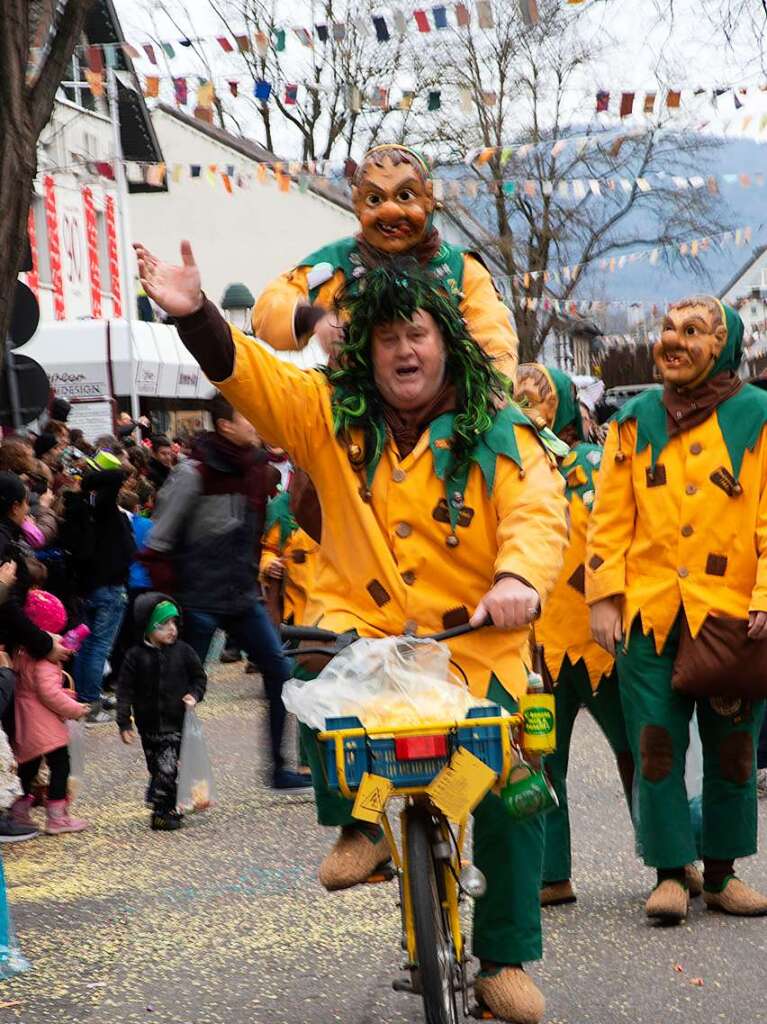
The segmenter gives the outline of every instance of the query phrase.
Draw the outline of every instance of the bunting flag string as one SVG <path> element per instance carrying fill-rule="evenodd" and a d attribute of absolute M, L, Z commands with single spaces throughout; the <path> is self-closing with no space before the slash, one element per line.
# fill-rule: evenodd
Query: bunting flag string
<path fill-rule="evenodd" d="M 294 27 L 273 28 L 270 34 L 257 30 L 252 36 L 248 33 L 212 36 L 184 37 L 137 44 L 125 43 L 84 44 L 77 48 L 85 61 L 96 89 L 103 80 L 104 66 L 114 66 L 114 51 L 121 50 L 133 60 L 146 59 L 154 69 L 159 66 L 158 50 L 163 52 L 169 62 L 183 56 L 185 51 L 196 45 L 208 45 L 226 54 L 267 56 L 270 46 L 278 53 L 285 51 L 287 39 L 294 39 L 304 48 L 323 46 L 331 40 L 338 41 L 345 37 L 347 28 L 343 22 Z M 649 116 L 683 110 L 691 102 L 705 100 L 720 114 L 726 98 L 732 111 L 739 111 L 748 97 L 758 92 L 767 92 L 767 83 L 751 84 L 741 82 L 724 85 L 663 88 L 656 86 L 648 90 L 629 89 L 619 86 L 596 91 L 593 109 L 597 115 L 617 115 L 621 120 L 639 115 Z M 462 2 L 415 9 L 409 19 L 401 10 L 389 15 L 377 14 L 357 20 L 356 26 L 361 32 L 371 32 L 378 44 L 386 45 L 413 26 L 421 35 L 474 25 L 488 31 L 495 26 L 490 0 L 476 0 L 472 6 Z M 519 0 L 523 21 L 530 23 L 537 20 L 536 0 Z M 491 107 L 496 101 L 496 93 L 487 89 L 485 103 Z M 148 77 L 157 77 L 153 69 Z M 574 4 L 580 0 L 566 0 Z"/>
<path fill-rule="evenodd" d="M 580 200 L 626 194 L 635 189 L 643 193 L 660 189 L 678 191 L 705 189 L 713 195 L 719 194 L 724 187 L 763 188 L 767 182 L 767 171 L 740 171 L 732 173 L 697 175 L 659 171 L 649 172 L 639 177 L 614 177 L 550 180 L 508 179 L 501 182 L 473 177 L 434 177 L 434 196 L 439 201 L 476 199 L 481 190 L 496 194 L 500 189 L 507 195 L 523 194 L 529 197 L 556 195 L 560 199 Z M 349 176 L 357 166 L 343 161 L 318 160 L 309 162 L 289 161 L 262 162 L 273 174 L 286 172 L 295 179 L 305 176 L 310 184 L 327 184 L 330 179 Z M 114 178 L 111 163 L 88 161 L 93 174 Z M 175 163 L 172 180 L 179 182 L 192 175 L 191 168 L 197 166 Z M 231 170 L 228 177 L 246 179 L 250 171 Z M 296 85 L 287 85 L 286 102 L 295 94 Z M 256 83 L 255 94 L 262 83 Z"/>
<path fill-rule="evenodd" d="M 630 253 L 599 258 L 584 264 L 578 263 L 540 271 L 521 271 L 512 277 L 502 276 L 497 280 L 512 282 L 527 292 L 531 289 L 533 282 L 541 280 L 545 286 L 569 284 L 575 281 L 587 270 L 597 270 L 601 273 L 613 273 L 642 262 L 657 266 L 664 253 L 674 252 L 681 256 L 700 257 L 716 247 L 734 244 L 738 249 L 750 243 L 753 236 L 753 226 L 747 225 L 713 235 L 658 246 Z M 546 298 L 537 299 L 533 297 L 527 301 L 546 303 L 560 301 Z M 758 231 L 765 227 L 760 224 Z"/>
<path fill-rule="evenodd" d="M 645 127 L 611 128 L 586 134 L 499 147 L 474 147 L 464 157 L 465 164 L 481 167 L 499 156 L 502 169 L 511 159 L 518 160 L 541 150 L 550 149 L 554 157 L 574 148 L 577 154 L 600 146 L 609 147 L 611 157 L 617 157 L 625 141 L 645 136 L 649 130 Z M 177 106 L 186 106 L 194 96 L 196 117 L 210 121 L 216 93 L 215 83 L 199 76 L 166 76 L 150 74 L 144 75 L 143 93 L 146 98 L 159 98 L 161 82 L 170 81 Z M 374 85 L 365 90 L 350 84 L 345 91 L 348 110 L 359 114 L 364 108 L 372 111 L 411 110 L 416 99 L 424 96 L 411 89 L 402 89 L 398 98 L 393 99 L 389 86 Z M 234 98 L 252 93 L 261 104 L 268 103 L 274 92 L 273 84 L 266 80 L 241 76 L 224 79 L 229 92 Z M 300 102 L 299 87 L 314 95 L 335 90 L 336 86 L 324 86 L 314 81 L 301 83 L 286 83 L 279 95 L 285 106 L 295 105 Z M 725 135 L 733 125 L 745 132 L 751 124 L 759 137 L 767 135 L 767 111 L 756 118 L 751 113 L 726 120 L 720 126 Z M 87 68 L 84 83 L 96 97 L 104 94 L 104 74 Z M 425 92 L 425 109 L 433 113 L 442 108 L 442 90 L 433 88 Z M 476 101 L 472 89 L 458 87 L 458 97 L 462 113 L 470 114 Z M 495 90 L 483 90 L 481 100 L 486 107 L 494 107 L 499 99 Z M 654 128 L 656 137 L 679 132 L 677 127 Z M 239 86 L 244 82 L 253 87 L 243 94 Z M 514 189 L 514 185 L 505 183 L 490 187 Z M 189 80 L 197 80 L 197 86 L 190 89 Z M 702 122 L 697 129 L 705 128 L 709 122 Z M 124 79 L 129 73 L 119 72 Z"/>
<path fill-rule="evenodd" d="M 327 170 L 328 162 L 314 162 L 308 166 L 297 161 L 259 163 L 255 171 L 246 171 L 233 164 L 141 164 L 129 162 L 125 165 L 128 181 L 161 185 L 169 179 L 178 185 L 185 180 L 204 180 L 213 188 L 220 183 L 230 196 L 237 189 L 250 189 L 255 184 L 267 184 L 272 178 L 280 191 L 289 192 L 294 186 L 304 194 L 310 187 L 319 191 L 335 185 L 331 176 L 313 173 L 320 168 Z M 753 226 L 746 225 L 715 234 L 594 260 L 586 264 L 577 263 L 543 270 L 522 270 L 512 277 L 502 276 L 498 280 L 513 282 L 527 293 L 541 279 L 544 287 L 574 283 L 587 269 L 612 274 L 641 262 L 656 266 L 664 253 L 672 251 L 683 257 L 699 258 L 716 247 L 734 244 L 738 249 L 749 244 L 753 236 Z M 88 163 L 94 173 L 113 177 L 111 163 Z M 554 302 L 559 300 L 529 297 L 528 302 Z"/>

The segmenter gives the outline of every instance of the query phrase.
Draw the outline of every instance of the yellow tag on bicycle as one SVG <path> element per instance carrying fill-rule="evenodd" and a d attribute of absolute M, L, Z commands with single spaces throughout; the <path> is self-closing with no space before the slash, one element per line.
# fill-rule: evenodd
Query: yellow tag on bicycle
<path fill-rule="evenodd" d="M 375 824 L 379 823 L 384 813 L 387 801 L 393 789 L 393 785 L 391 781 L 385 778 L 365 772 L 362 776 L 352 811 L 352 816 L 360 820 Z"/>
<path fill-rule="evenodd" d="M 461 746 L 453 756 L 449 764 L 439 772 L 426 791 L 432 802 L 452 821 L 459 822 L 464 821 L 495 783 L 497 779 L 496 772 L 467 750 Z"/>

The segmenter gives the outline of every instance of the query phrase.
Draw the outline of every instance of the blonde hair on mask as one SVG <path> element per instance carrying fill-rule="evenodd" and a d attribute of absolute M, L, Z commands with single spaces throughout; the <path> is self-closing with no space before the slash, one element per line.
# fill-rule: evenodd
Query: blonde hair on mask
<path fill-rule="evenodd" d="M 424 183 L 430 182 L 431 177 L 424 160 L 408 148 L 397 144 L 383 144 L 368 151 L 355 171 L 351 183 L 353 188 L 359 186 L 363 179 L 365 171 L 371 164 L 382 169 L 384 161 L 388 159 L 395 167 L 406 163 L 414 168 Z"/>
<path fill-rule="evenodd" d="M 719 301 L 713 297 L 708 295 L 702 295 L 689 297 L 671 304 L 668 308 L 669 312 L 673 310 L 682 310 L 698 306 L 702 306 L 715 316 L 714 327 L 715 329 L 720 326 L 726 327 L 723 315 L 722 307 Z"/>

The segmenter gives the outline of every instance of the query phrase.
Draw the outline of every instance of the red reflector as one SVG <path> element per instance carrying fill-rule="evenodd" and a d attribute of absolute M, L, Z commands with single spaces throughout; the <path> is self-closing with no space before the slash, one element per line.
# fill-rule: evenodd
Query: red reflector
<path fill-rule="evenodd" d="M 395 737 L 395 750 L 397 760 L 409 760 L 447 756 L 447 737 L 443 735 L 428 735 L 426 736 L 411 736 Z"/>

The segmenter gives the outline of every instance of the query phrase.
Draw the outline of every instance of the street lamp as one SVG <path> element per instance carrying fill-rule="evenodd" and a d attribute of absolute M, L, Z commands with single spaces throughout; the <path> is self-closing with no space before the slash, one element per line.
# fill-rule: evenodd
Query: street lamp
<path fill-rule="evenodd" d="M 246 333 L 251 333 L 251 310 L 255 303 L 255 298 L 247 286 L 241 283 L 231 283 L 227 287 L 221 300 L 221 306 L 234 326 Z"/>

